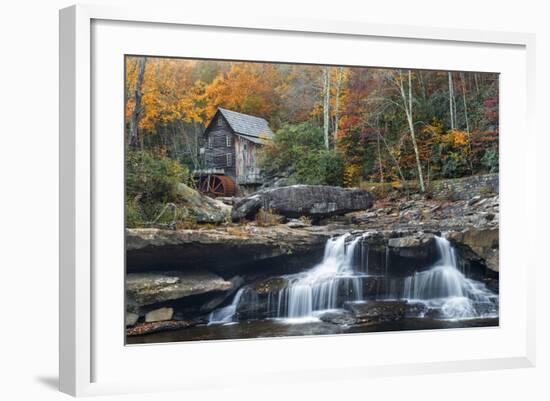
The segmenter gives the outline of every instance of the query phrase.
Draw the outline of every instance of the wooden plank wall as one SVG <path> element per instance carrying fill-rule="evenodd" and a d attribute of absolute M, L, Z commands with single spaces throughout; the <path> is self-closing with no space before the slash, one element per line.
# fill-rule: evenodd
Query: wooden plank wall
<path fill-rule="evenodd" d="M 224 169 L 226 174 L 236 180 L 235 157 L 235 149 L 234 142 L 236 137 L 227 123 L 219 113 L 214 124 L 204 139 L 205 139 L 205 162 L 206 168 L 220 168 Z M 227 166 L 227 156 L 229 153 L 231 160 L 231 166 Z M 228 135 L 231 138 L 230 147 L 227 146 L 226 138 Z M 210 138 L 211 148 L 209 145 L 209 137 Z"/>
<path fill-rule="evenodd" d="M 260 146 L 237 135 L 235 139 L 236 175 L 238 183 L 247 183 L 252 180 L 256 181 L 260 173 L 258 153 Z"/>

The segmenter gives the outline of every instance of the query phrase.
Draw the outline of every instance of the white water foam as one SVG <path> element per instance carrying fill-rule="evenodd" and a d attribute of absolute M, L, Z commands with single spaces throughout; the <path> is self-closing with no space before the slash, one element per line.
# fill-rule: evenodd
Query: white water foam
<path fill-rule="evenodd" d="M 346 234 L 327 241 L 322 262 L 306 272 L 284 276 L 288 283 L 284 288 L 267 296 L 267 313 L 274 312 L 272 316 L 290 323 L 302 323 L 318 321 L 318 316 L 324 312 L 342 308 L 346 302 L 368 302 L 363 293 L 363 281 L 368 275 L 368 244 L 364 244 L 365 235 L 354 236 Z M 455 320 L 498 316 L 498 296 L 490 291 L 483 283 L 467 278 L 459 268 L 454 248 L 446 238 L 435 237 L 436 245 L 440 258 L 431 268 L 397 281 L 389 277 L 388 271 L 390 263 L 389 248 L 385 251 L 386 292 L 380 299 L 395 299 L 406 300 L 410 303 L 422 303 L 430 310 L 435 311 L 434 318 Z M 231 304 L 211 312 L 208 324 L 227 324 L 236 321 L 235 314 L 241 302 L 254 303 L 253 307 L 259 310 L 266 307 L 259 303 L 257 296 L 243 296 L 248 287 L 244 286 L 236 293 Z"/>
<path fill-rule="evenodd" d="M 495 316 L 497 306 L 498 296 L 490 291 L 483 283 L 468 278 L 460 271 L 457 261 L 455 250 L 447 239 L 440 237 L 436 237 L 436 243 L 440 258 L 429 270 L 417 273 L 404 279 L 403 288 L 396 294 L 392 294 L 393 298 L 405 299 L 411 302 L 424 302 L 428 307 L 440 310 L 440 317 L 452 320 Z"/>

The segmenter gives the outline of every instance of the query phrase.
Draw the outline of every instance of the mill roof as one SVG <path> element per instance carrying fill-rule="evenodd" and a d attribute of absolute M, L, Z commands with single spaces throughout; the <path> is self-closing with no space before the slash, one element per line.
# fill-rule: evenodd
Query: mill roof
<path fill-rule="evenodd" d="M 236 134 L 245 138 L 255 143 L 265 144 L 266 143 L 273 138 L 273 133 L 269 127 L 268 122 L 263 118 L 233 111 L 219 107 L 217 113 L 221 114 Z"/>

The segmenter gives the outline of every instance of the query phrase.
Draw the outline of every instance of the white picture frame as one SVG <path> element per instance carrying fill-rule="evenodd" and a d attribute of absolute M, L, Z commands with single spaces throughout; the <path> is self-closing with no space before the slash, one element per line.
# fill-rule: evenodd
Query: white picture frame
<path fill-rule="evenodd" d="M 109 338 L 97 327 L 122 328 L 123 306 L 118 300 L 123 296 L 123 286 L 119 286 L 123 271 L 122 248 L 110 253 L 102 247 L 102 241 L 114 239 L 111 246 L 120 248 L 120 231 L 115 237 L 103 240 L 97 233 L 118 219 L 123 211 L 123 202 L 114 202 L 113 212 L 118 216 L 109 221 L 101 197 L 109 185 L 122 185 L 119 168 L 113 175 L 113 183 L 102 180 L 108 165 L 117 167 L 118 144 L 107 147 L 106 139 L 94 138 L 94 128 L 103 127 L 102 109 L 92 100 L 105 92 L 92 86 L 93 79 L 103 80 L 101 63 L 117 60 L 124 43 L 123 31 L 139 34 L 140 30 L 149 29 L 151 40 L 142 50 L 149 54 L 179 56 L 169 48 L 174 44 L 158 41 L 167 35 L 178 35 L 178 29 L 191 29 L 197 37 L 215 34 L 237 35 L 245 39 L 261 33 L 267 41 L 279 36 L 289 39 L 338 41 L 345 45 L 346 41 L 383 40 L 384 44 L 433 45 L 444 51 L 445 47 L 454 46 L 453 51 L 486 51 L 487 47 L 504 54 L 502 60 L 510 59 L 517 68 L 504 75 L 501 113 L 511 112 L 502 116 L 501 149 L 502 229 L 501 240 L 504 245 L 511 242 L 516 228 L 524 225 L 532 233 L 536 214 L 534 181 L 535 151 L 519 144 L 508 133 L 512 128 L 524 131 L 523 141 L 534 144 L 534 35 L 518 33 L 471 31 L 391 25 L 375 25 L 364 22 L 283 19 L 258 16 L 254 19 L 228 20 L 221 14 L 212 13 L 207 16 L 186 15 L 184 10 L 170 10 L 151 7 L 114 8 L 108 6 L 78 5 L 60 11 L 60 390 L 74 396 L 142 391 L 199 389 L 214 378 L 218 387 L 234 385 L 230 371 L 245 372 L 258 383 L 266 382 L 276 374 L 279 381 L 336 379 L 345 377 L 357 380 L 375 376 L 535 366 L 534 276 L 535 262 L 529 241 L 522 240 L 525 252 L 521 258 L 512 250 L 502 249 L 502 324 L 499 328 L 435 331 L 419 333 L 385 333 L 315 338 L 232 341 L 127 347 L 117 338 Z M 372 361 L 334 358 L 315 359 L 314 353 L 321 345 L 326 354 L 339 347 L 381 342 L 411 340 L 432 344 L 437 350 L 437 342 L 460 340 L 494 339 L 494 348 L 476 350 L 457 357 L 463 351 L 458 344 L 455 353 L 421 360 L 413 354 L 385 360 L 372 353 Z M 276 364 L 269 369 L 258 365 L 230 367 L 224 366 L 210 373 L 198 360 L 198 355 L 214 360 L 219 353 L 249 358 L 265 350 L 276 355 L 289 346 L 297 356 L 304 355 L 290 370 Z M 150 369 L 147 380 L 114 374 L 126 363 L 128 367 L 138 358 L 146 358 L 153 363 L 166 357 L 168 352 L 185 352 L 189 361 L 198 363 L 181 378 Z M 97 270 L 107 254 L 120 265 L 113 279 Z M 415 68 L 453 69 L 444 56 L 441 64 L 435 65 L 433 61 L 415 61 Z M 274 61 L 299 61 L 284 57 L 281 45 L 273 47 Z M 506 264 L 517 260 L 522 266 L 520 273 L 506 270 Z M 107 33 L 112 43 L 112 56 L 102 54 Z M 249 54 L 219 54 L 219 58 L 241 57 L 252 60 L 252 46 Z M 122 93 L 122 85 L 111 87 L 115 106 Z M 329 57 L 316 59 L 312 52 L 309 61 L 337 63 Z M 117 306 L 108 314 L 104 313 L 106 300 Z M 505 295 L 513 292 L 519 301 L 513 304 Z M 513 192 L 510 184 L 519 184 L 525 189 Z M 519 162 L 515 169 L 508 168 L 513 157 Z M 397 54 L 389 63 L 400 63 Z M 512 108 L 511 96 L 518 96 L 513 103 L 516 110 Z M 119 343 L 116 353 L 109 347 Z M 96 297 L 98 289 L 102 292 L 101 301 Z M 114 112 L 122 114 L 122 104 Z M 122 126 L 115 120 L 110 127 Z M 155 40 L 160 48 L 154 52 Z"/>

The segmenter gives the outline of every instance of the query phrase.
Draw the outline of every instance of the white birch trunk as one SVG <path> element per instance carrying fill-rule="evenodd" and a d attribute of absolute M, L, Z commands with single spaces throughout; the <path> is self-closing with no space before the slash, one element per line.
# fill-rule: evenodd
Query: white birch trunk
<path fill-rule="evenodd" d="M 413 100 L 412 93 L 412 75 L 410 69 L 408 72 L 408 99 L 404 87 L 402 75 L 400 70 L 399 83 L 399 87 L 405 111 L 415 155 L 417 166 L 419 181 L 420 188 L 421 192 L 425 192 L 425 188 L 419 152 L 416 140 L 415 130 L 414 129 L 412 101 Z"/>
<path fill-rule="evenodd" d="M 343 68 L 338 66 L 337 73 L 336 92 L 335 107 L 334 130 L 333 135 L 333 139 L 334 147 L 336 147 L 339 122 L 339 104 L 340 98 L 341 88 L 343 77 Z"/>
<path fill-rule="evenodd" d="M 328 151 L 329 147 L 329 123 L 330 113 L 329 115 L 330 109 L 330 78 L 329 67 L 325 67 L 323 70 L 323 129 L 325 146 Z"/>
<path fill-rule="evenodd" d="M 466 130 L 466 131 L 469 135 L 470 129 L 469 125 L 468 110 L 466 96 L 465 80 L 464 73 L 460 74 L 462 86 L 462 94 L 464 111 Z"/>
<path fill-rule="evenodd" d="M 449 106 L 450 116 L 451 130 L 454 130 L 455 128 L 454 108 L 453 99 L 454 95 L 452 77 L 452 73 L 448 71 L 448 76 L 449 96 Z"/>

